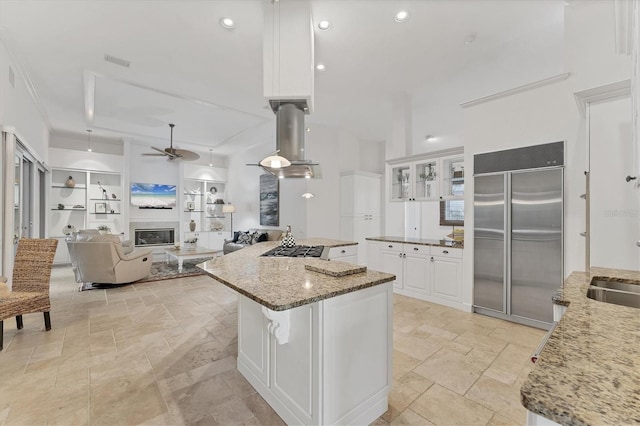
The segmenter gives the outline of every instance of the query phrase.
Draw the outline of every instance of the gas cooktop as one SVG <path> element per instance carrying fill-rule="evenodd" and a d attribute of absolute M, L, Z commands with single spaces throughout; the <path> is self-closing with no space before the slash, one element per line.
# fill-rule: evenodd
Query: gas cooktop
<path fill-rule="evenodd" d="M 323 251 L 324 246 L 313 246 L 297 245 L 292 247 L 285 247 L 279 246 L 272 249 L 262 254 L 262 256 L 273 257 L 320 257 Z"/>

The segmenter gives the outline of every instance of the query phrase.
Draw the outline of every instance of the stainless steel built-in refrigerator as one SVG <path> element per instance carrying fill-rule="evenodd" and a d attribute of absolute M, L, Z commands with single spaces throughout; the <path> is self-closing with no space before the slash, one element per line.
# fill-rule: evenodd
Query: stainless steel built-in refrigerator
<path fill-rule="evenodd" d="M 474 155 L 474 311 L 480 313 L 542 328 L 548 328 L 553 320 L 552 296 L 563 285 L 563 184 L 564 142 L 555 143 L 484 154 Z"/>

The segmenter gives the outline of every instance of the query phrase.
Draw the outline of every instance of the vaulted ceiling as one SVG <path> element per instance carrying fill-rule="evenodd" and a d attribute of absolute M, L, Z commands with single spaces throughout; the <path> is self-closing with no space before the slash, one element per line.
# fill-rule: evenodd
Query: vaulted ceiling
<path fill-rule="evenodd" d="M 52 131 L 82 134 L 90 127 L 98 135 L 161 145 L 168 140 L 168 122 L 177 123 L 173 142 L 226 156 L 250 143 L 241 136 L 262 126 L 272 128 L 274 117 L 262 95 L 262 61 L 263 7 L 270 7 L 270 0 L 127 1 L 73 0 L 0 0 L 0 38 L 35 90 Z M 316 62 L 325 64 L 327 70 L 315 72 L 315 110 L 306 122 L 341 127 L 363 140 L 384 140 L 391 126 L 391 99 L 399 92 L 409 93 L 417 105 L 429 104 L 429 93 L 454 73 L 494 60 L 511 51 L 520 42 L 534 55 L 543 55 L 551 40 L 540 35 L 561 29 L 564 1 L 519 0 L 311 0 Z M 129 68 L 105 61 L 105 54 L 130 61 Z M 221 17 L 232 17 L 237 25 L 231 31 L 219 25 Z M 409 12 L 409 19 L 403 23 L 394 22 L 394 16 L 401 8 Z M 331 30 L 321 31 L 315 25 L 324 18 L 332 23 Z M 95 84 L 94 99 L 87 99 L 87 85 Z M 86 109 L 95 108 L 92 122 L 87 121 Z"/>

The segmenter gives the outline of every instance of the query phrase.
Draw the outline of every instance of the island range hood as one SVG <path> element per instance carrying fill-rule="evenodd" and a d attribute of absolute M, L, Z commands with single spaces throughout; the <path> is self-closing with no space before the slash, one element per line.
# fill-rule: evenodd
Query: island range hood
<path fill-rule="evenodd" d="M 264 1 L 263 53 L 263 83 L 264 95 L 276 116 L 276 149 L 279 155 L 291 162 L 290 166 L 275 169 L 256 164 L 275 176 L 282 178 L 322 178 L 319 164 L 305 158 L 305 135 L 306 131 L 304 116 L 313 111 L 314 65 L 313 30 L 310 1 L 306 0 L 282 0 L 274 2 Z"/>
<path fill-rule="evenodd" d="M 287 167 L 277 168 L 267 167 L 257 164 L 266 171 L 280 178 L 321 178 L 321 171 L 318 163 L 305 159 L 305 141 L 304 106 L 299 102 L 278 101 L 274 105 L 276 117 L 276 149 L 279 155 L 290 161 L 291 165 Z"/>

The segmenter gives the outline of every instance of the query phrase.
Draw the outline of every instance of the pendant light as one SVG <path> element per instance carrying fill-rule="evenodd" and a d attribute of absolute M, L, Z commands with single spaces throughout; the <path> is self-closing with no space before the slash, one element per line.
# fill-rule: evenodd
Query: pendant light
<path fill-rule="evenodd" d="M 269 156 L 263 159 L 259 164 L 264 167 L 269 167 L 275 169 L 291 166 L 291 162 L 284 157 L 277 155 L 279 151 L 278 149 Z"/>
<path fill-rule="evenodd" d="M 88 152 L 92 152 L 91 139 L 91 135 L 92 131 L 91 129 L 87 129 L 86 131 L 88 134 L 88 146 L 87 150 Z"/>

